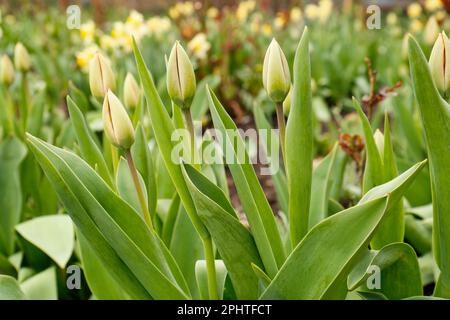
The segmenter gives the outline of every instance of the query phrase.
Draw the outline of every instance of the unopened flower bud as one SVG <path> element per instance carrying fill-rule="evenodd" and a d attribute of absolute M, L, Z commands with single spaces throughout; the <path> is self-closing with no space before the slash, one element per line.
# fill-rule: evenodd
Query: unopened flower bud
<path fill-rule="evenodd" d="M 431 16 L 427 22 L 427 23 L 424 30 L 424 38 L 425 42 L 429 45 L 432 45 L 435 41 L 439 34 L 440 29 L 437 21 L 435 17 Z"/>
<path fill-rule="evenodd" d="M 288 116 L 290 112 L 291 106 L 291 100 L 292 90 L 292 86 L 291 86 L 286 97 L 283 102 L 283 112 L 285 116 Z"/>
<path fill-rule="evenodd" d="M 430 55 L 429 64 L 430 69 L 433 80 L 436 86 L 440 91 L 445 92 L 448 88 L 450 81 L 450 42 L 448 38 L 444 32 L 439 34 L 439 35 L 433 47 L 432 51 Z"/>
<path fill-rule="evenodd" d="M 0 82 L 5 85 L 8 86 L 13 82 L 15 74 L 14 69 L 14 67 L 9 57 L 6 54 L 1 57 L 0 64 Z"/>
<path fill-rule="evenodd" d="M 285 98 L 290 88 L 290 74 L 288 64 L 286 58 L 277 41 L 273 39 L 268 48 L 265 55 L 263 67 L 263 84 L 268 93 L 269 97 L 275 102 L 282 102 Z"/>
<path fill-rule="evenodd" d="M 96 97 L 104 97 L 109 89 L 114 91 L 116 87 L 115 82 L 115 77 L 113 72 L 109 63 L 104 56 L 97 52 L 91 60 L 89 67 L 89 83 L 92 95 Z"/>
<path fill-rule="evenodd" d="M 107 136 L 111 143 L 117 147 L 128 149 L 133 145 L 135 138 L 134 128 L 127 112 L 120 101 L 111 90 L 108 90 L 105 96 L 102 113 L 104 129 Z"/>
<path fill-rule="evenodd" d="M 169 95 L 176 105 L 184 109 L 189 108 L 195 93 L 196 87 L 196 82 L 194 70 L 187 54 L 178 41 L 174 45 L 171 51 L 167 64 L 167 90 Z"/>
<path fill-rule="evenodd" d="M 18 42 L 15 47 L 14 52 L 14 59 L 15 67 L 19 70 L 23 72 L 25 72 L 29 70 L 31 65 L 30 58 L 27 50 L 23 45 L 22 43 Z"/>
<path fill-rule="evenodd" d="M 141 90 L 137 82 L 134 77 L 131 73 L 127 73 L 124 83 L 124 101 L 127 108 L 134 109 L 138 104 L 140 99 L 141 91 Z"/>
<path fill-rule="evenodd" d="M 373 136 L 376 145 L 379 153 L 382 158 L 383 158 L 384 152 L 384 136 L 379 129 L 376 129 L 376 130 Z"/>

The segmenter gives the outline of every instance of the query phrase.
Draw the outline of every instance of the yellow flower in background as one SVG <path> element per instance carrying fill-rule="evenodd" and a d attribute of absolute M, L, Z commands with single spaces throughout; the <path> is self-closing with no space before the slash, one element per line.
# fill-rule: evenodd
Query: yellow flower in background
<path fill-rule="evenodd" d="M 298 22 L 300 21 L 302 17 L 302 13 L 300 8 L 298 7 L 293 7 L 290 12 L 290 20 L 294 22 Z"/>
<path fill-rule="evenodd" d="M 108 35 L 102 35 L 100 38 L 100 47 L 106 50 L 110 50 L 114 49 L 117 45 L 118 44 L 112 36 Z"/>
<path fill-rule="evenodd" d="M 332 12 L 333 6 L 333 2 L 330 0 L 321 0 L 319 1 L 318 12 L 318 17 L 320 21 L 320 22 L 324 23 L 330 16 Z"/>
<path fill-rule="evenodd" d="M 425 9 L 428 11 L 432 12 L 436 10 L 440 9 L 444 6 L 443 5 L 441 0 L 426 0 L 424 4 Z"/>
<path fill-rule="evenodd" d="M 398 21 L 398 18 L 396 14 L 397 13 L 391 12 L 387 15 L 386 20 L 387 24 L 391 26 L 396 25 Z"/>
<path fill-rule="evenodd" d="M 207 39 L 206 34 L 204 33 L 198 33 L 188 44 L 188 49 L 197 59 L 201 60 L 205 59 L 209 50 L 211 46 Z"/>
<path fill-rule="evenodd" d="M 80 26 L 80 36 L 82 40 L 89 43 L 93 41 L 95 34 L 96 27 L 94 22 L 92 21 L 88 21 Z"/>
<path fill-rule="evenodd" d="M 272 35 L 272 26 L 269 24 L 268 23 L 264 23 L 261 28 L 261 32 L 265 35 L 268 36 Z"/>
<path fill-rule="evenodd" d="M 212 19 L 217 18 L 219 14 L 219 10 L 217 8 L 213 7 L 212 7 L 207 10 L 207 17 L 212 18 Z"/>
<path fill-rule="evenodd" d="M 446 11 L 444 10 L 440 10 L 438 11 L 433 15 L 435 16 L 437 21 L 441 21 L 445 20 L 445 19 L 447 15 Z"/>
<path fill-rule="evenodd" d="M 282 12 L 278 13 L 274 20 L 274 25 L 276 29 L 280 29 L 283 28 L 287 21 L 286 20 L 286 19 Z"/>
<path fill-rule="evenodd" d="M 414 18 L 416 18 L 420 16 L 422 12 L 422 8 L 420 4 L 418 3 L 414 3 L 410 5 L 409 5 L 407 9 L 407 13 L 409 17 Z"/>
<path fill-rule="evenodd" d="M 247 1 L 240 2 L 236 11 L 236 16 L 240 22 L 245 21 L 250 13 L 255 9 L 256 5 L 255 1 L 251 0 Z"/>
<path fill-rule="evenodd" d="M 420 32 L 423 28 L 423 24 L 420 20 L 416 19 L 414 19 L 410 24 L 410 31 L 414 33 L 416 33 Z"/>
<path fill-rule="evenodd" d="M 126 23 L 126 24 L 135 28 L 137 28 L 141 27 L 144 23 L 144 19 L 143 15 L 135 10 L 132 10 L 127 18 Z"/>
<path fill-rule="evenodd" d="M 189 1 L 185 2 L 179 2 L 177 3 L 169 9 L 169 16 L 173 19 L 177 19 L 183 16 L 187 17 L 193 14 L 195 8 L 193 2 Z"/>
<path fill-rule="evenodd" d="M 149 19 L 148 19 L 147 23 L 148 33 L 151 35 L 158 37 L 169 30 L 171 26 L 171 22 L 169 18 L 165 17 L 154 16 Z"/>
<path fill-rule="evenodd" d="M 76 54 L 76 62 L 79 68 L 87 73 L 88 69 L 89 63 L 98 51 L 100 49 L 95 45 L 91 45 Z"/>
<path fill-rule="evenodd" d="M 319 8 L 317 5 L 313 4 L 308 4 L 305 8 L 305 15 L 308 19 L 313 20 L 317 19 L 319 16 Z"/>

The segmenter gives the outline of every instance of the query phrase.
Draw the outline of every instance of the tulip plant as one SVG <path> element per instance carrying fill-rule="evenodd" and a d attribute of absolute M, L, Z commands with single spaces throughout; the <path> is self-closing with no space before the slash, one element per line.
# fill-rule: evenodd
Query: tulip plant
<path fill-rule="evenodd" d="M 276 112 L 276 126 L 258 104 L 253 111 L 257 129 L 271 133 L 282 150 L 264 149 L 268 159 L 282 159 L 280 168 L 270 174 L 276 193 L 279 211 L 270 204 L 255 166 L 250 162 L 251 150 L 216 92 L 209 84 L 197 85 L 194 68 L 181 43 L 176 41 L 166 59 L 165 100 L 137 43 L 133 38 L 134 66 L 119 75 L 115 71 L 118 67 L 102 53 L 96 52 L 89 64 L 89 97 L 73 84 L 66 101 L 69 119 L 44 130 L 45 114 L 57 114 L 30 93 L 29 77 L 36 77 L 26 46 L 19 43 L 14 48 L 14 65 L 7 54 L 0 58 L 1 97 L 0 184 L 0 299 L 52 298 L 149 299 L 427 299 L 450 298 L 450 112 L 446 92 L 450 83 L 449 40 L 443 32 L 437 37 L 428 62 L 420 46 L 412 36 L 407 39 L 412 88 L 425 139 L 426 152 L 416 151 L 413 143 L 405 146 L 414 156 L 412 162 L 400 161 L 394 146 L 399 126 L 421 145 L 419 130 L 398 116 L 411 117 L 407 106 L 400 104 L 398 110 L 382 113 L 377 120 L 368 115 L 364 98 L 352 98 L 354 121 L 361 136 L 343 125 L 340 138 L 321 160 L 316 162 L 318 120 L 312 84 L 314 69 L 309 28 L 304 27 L 290 65 L 278 41 L 272 39 L 262 62 L 262 85 Z M 200 129 L 201 117 L 208 111 L 220 140 L 210 140 Z M 94 130 L 87 111 L 90 104 L 101 111 L 101 129 Z M 413 206 L 414 196 L 430 188 L 429 206 Z M 222 161 L 203 163 L 203 152 L 212 148 Z M 353 179 L 361 183 L 350 196 L 344 184 Z M 174 153 L 180 143 L 187 148 L 189 154 Z M 69 271 L 81 267 L 82 274 L 79 280 Z M 232 198 L 229 188 L 235 188 L 240 208 Z M 205 101 L 208 109 L 201 111 L 201 101 Z M 17 76 L 19 87 L 11 86 Z"/>

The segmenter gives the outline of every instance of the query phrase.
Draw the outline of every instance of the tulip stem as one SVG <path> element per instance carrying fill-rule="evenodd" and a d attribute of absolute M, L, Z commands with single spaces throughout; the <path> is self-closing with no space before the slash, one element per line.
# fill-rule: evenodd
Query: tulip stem
<path fill-rule="evenodd" d="M 206 263 L 207 270 L 208 288 L 209 296 L 210 300 L 217 300 L 219 299 L 218 295 L 217 282 L 215 266 L 215 262 L 214 251 L 211 237 L 203 238 L 203 244 Z"/>
<path fill-rule="evenodd" d="M 148 208 L 142 187 L 141 186 L 138 175 L 130 149 L 129 149 L 125 151 L 125 154 L 135 187 L 141 207 L 144 217 L 145 220 L 147 224 L 151 231 L 154 231 L 154 229 L 150 214 Z"/>
<path fill-rule="evenodd" d="M 283 162 L 286 169 L 286 161 L 285 140 L 285 129 L 286 131 L 285 119 L 283 111 L 283 107 L 282 103 L 277 103 L 276 106 L 276 112 L 277 116 L 278 128 L 280 132 L 280 143 L 281 145 Z"/>
<path fill-rule="evenodd" d="M 27 124 L 28 114 L 30 110 L 29 95 L 29 89 L 27 77 L 27 72 L 22 72 L 21 94 L 20 113 L 21 120 L 22 132 L 26 131 Z"/>
<path fill-rule="evenodd" d="M 184 112 L 187 128 L 189 132 L 190 136 L 191 159 L 191 163 L 196 169 L 200 169 L 199 165 L 197 162 L 197 152 L 195 140 L 195 135 L 194 124 L 192 116 L 190 109 L 185 109 Z"/>

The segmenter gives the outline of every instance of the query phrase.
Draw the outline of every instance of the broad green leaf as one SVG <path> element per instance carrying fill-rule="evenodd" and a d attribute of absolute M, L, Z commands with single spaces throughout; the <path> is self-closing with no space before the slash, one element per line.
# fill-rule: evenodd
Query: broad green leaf
<path fill-rule="evenodd" d="M 412 296 L 423 295 L 420 270 L 416 254 L 414 250 L 410 245 L 403 243 L 393 243 L 384 247 L 379 251 L 367 251 L 364 258 L 357 264 L 350 274 L 348 280 L 348 284 L 349 290 L 354 290 L 368 282 L 368 278 L 372 275 L 375 277 L 379 276 L 379 283 L 370 283 L 377 285 L 379 284 L 379 288 L 373 289 L 364 288 L 363 291 L 367 291 L 377 293 L 381 293 L 389 299 L 401 299 Z M 378 275 L 373 272 L 380 272 Z"/>
<path fill-rule="evenodd" d="M 17 281 L 17 280 L 10 276 L 4 275 L 0 275 L 0 300 L 25 300 L 26 298 L 25 294 L 24 293 L 20 287 Z"/>
<path fill-rule="evenodd" d="M 176 193 L 171 201 L 165 221 L 164 219 L 164 222 L 162 232 L 162 239 L 166 244 L 168 247 L 170 244 L 170 240 L 171 242 L 174 226 L 178 216 L 180 209 L 180 199 L 179 197 Z"/>
<path fill-rule="evenodd" d="M 422 162 L 416 165 L 395 179 L 385 184 L 370 190 L 358 205 L 340 212 L 324 220 L 311 229 L 305 237 L 293 251 L 267 289 L 262 295 L 261 299 L 341 299 L 346 297 L 347 276 L 358 261 L 361 255 L 365 251 L 377 227 L 391 207 L 400 199 L 415 177 L 426 163 Z M 344 233 L 352 237 L 343 237 Z"/>
<path fill-rule="evenodd" d="M 159 96 L 151 75 L 147 68 L 135 41 L 133 39 L 133 48 L 138 71 L 142 82 L 152 125 L 155 136 L 162 158 L 173 183 L 194 226 L 202 239 L 207 239 L 209 235 L 207 230 L 196 213 L 194 204 L 188 190 L 181 171 L 180 165 L 174 162 L 172 158 L 172 152 L 174 144 L 171 138 L 175 128 L 171 119 Z"/>
<path fill-rule="evenodd" d="M 428 226 L 427 222 L 423 220 L 417 219 L 410 215 L 405 215 L 405 238 L 420 254 L 424 254 L 431 251 L 432 243 L 432 228 Z"/>
<path fill-rule="evenodd" d="M 17 277 L 17 270 L 15 267 L 7 258 L 0 254 L 0 275 L 8 275 L 15 278 Z"/>
<path fill-rule="evenodd" d="M 207 272 L 206 260 L 198 260 L 195 264 L 195 274 L 196 282 L 200 292 L 200 297 L 204 300 L 209 300 Z M 218 295 L 219 299 L 223 299 L 223 294 L 225 285 L 225 281 L 227 276 L 227 270 L 222 260 L 215 260 L 216 276 Z"/>
<path fill-rule="evenodd" d="M 57 264 L 61 269 L 65 268 L 72 254 L 74 247 L 74 230 L 72 222 L 69 216 L 65 215 L 46 215 L 29 220 L 18 225 L 16 227 L 17 232 L 25 239 L 41 250 L 57 263 Z"/>
<path fill-rule="evenodd" d="M 140 216 L 124 201 L 118 197 L 98 175 L 98 174 L 81 159 L 74 154 L 47 144 L 33 137 L 28 136 L 29 144 L 35 154 L 49 161 L 54 167 L 63 182 L 61 187 L 56 188 L 59 192 L 61 197 L 69 194 L 66 190 L 70 191 L 75 194 L 78 201 L 77 206 L 83 209 L 77 211 L 70 201 L 64 202 L 72 216 L 87 214 L 98 227 L 105 238 L 111 246 L 132 271 L 147 290 L 155 299 L 186 298 L 187 288 L 177 272 L 172 272 L 172 264 L 167 264 L 166 253 L 161 246 L 161 243 L 154 233 L 149 230 Z"/>
<path fill-rule="evenodd" d="M 25 280 L 24 282 L 20 283 L 20 287 L 24 293 L 27 298 L 34 300 L 58 300 L 58 291 L 57 286 L 56 271 L 55 267 L 51 267 Z"/>
<path fill-rule="evenodd" d="M 367 192 L 372 188 L 383 183 L 383 167 L 382 160 L 378 151 L 373 135 L 372 129 L 369 121 L 367 117 L 364 113 L 358 101 L 353 97 L 353 104 L 361 120 L 364 134 L 365 142 L 365 156 L 366 160 L 365 165 L 363 180 L 363 195 Z"/>
<path fill-rule="evenodd" d="M 272 280 L 267 275 L 261 268 L 256 265 L 252 263 L 251 265 L 252 265 L 253 270 L 258 278 L 259 282 L 259 289 L 260 293 L 264 292 L 265 290 L 269 285 Z"/>
<path fill-rule="evenodd" d="M 329 196 L 333 181 L 332 180 L 332 174 L 335 164 L 338 147 L 337 143 L 333 149 L 319 164 L 314 170 L 312 178 L 312 190 L 316 191 L 311 194 L 311 200 L 309 218 L 309 228 L 311 228 L 328 216 L 328 210 Z"/>
<path fill-rule="evenodd" d="M 399 242 L 403 242 L 405 229 L 404 224 L 404 218 L 403 201 L 399 201 L 392 209 L 390 213 L 382 223 L 371 242 L 371 247 L 374 249 L 379 249 L 391 243 Z M 389 181 L 398 175 L 398 170 L 395 161 L 394 153 L 391 139 L 388 114 L 385 112 L 384 137 L 384 149 L 381 153 L 383 172 L 382 170 L 383 178 L 383 182 Z"/>
<path fill-rule="evenodd" d="M 289 115 L 286 128 L 286 167 L 289 195 L 289 212 L 290 234 L 292 247 L 296 246 L 308 231 L 311 195 L 312 175 L 313 147 L 313 137 L 311 83 L 311 73 L 309 47 L 309 33 L 306 26 L 297 48 L 294 59 L 291 109 Z"/>
<path fill-rule="evenodd" d="M 0 145 L 0 208 L 1 212 L 0 217 L 0 252 L 8 256 L 12 254 L 14 250 L 14 244 L 15 238 L 14 229 L 15 225 L 19 223 L 22 210 L 22 198 L 21 183 L 19 175 L 19 166 L 24 159 L 27 151 L 25 147 L 18 138 L 11 137 L 2 141 Z"/>
<path fill-rule="evenodd" d="M 233 177 L 234 182 L 242 205 L 251 227 L 253 236 L 265 268 L 269 276 L 274 276 L 284 261 L 285 255 L 283 246 L 273 213 L 262 188 L 252 165 L 249 160 L 245 145 L 235 124 L 213 92 L 209 90 L 210 109 L 215 128 L 221 133 L 221 138 L 218 142 L 225 154 L 226 159 L 230 159 L 227 164 Z"/>
<path fill-rule="evenodd" d="M 210 232 L 218 251 L 226 266 L 238 299 L 255 299 L 258 294 L 258 280 L 253 271 L 251 265 L 252 263 L 258 266 L 262 266 L 261 260 L 251 234 L 238 220 L 235 212 L 222 190 L 211 182 L 199 172 L 189 165 L 185 165 L 183 172 L 193 198 L 200 217 Z"/>
<path fill-rule="evenodd" d="M 409 56 L 411 75 L 415 96 L 418 103 L 427 144 L 427 149 L 429 161 L 434 217 L 433 235 L 435 256 L 441 272 L 440 278 L 437 284 L 437 289 L 441 297 L 450 298 L 450 232 L 450 214 L 450 164 L 450 106 L 441 97 L 433 82 L 426 59 L 417 42 L 411 36 L 408 41 L 409 45 Z"/>
<path fill-rule="evenodd" d="M 130 298 L 111 274 L 110 271 L 111 266 L 104 265 L 81 232 L 77 232 L 77 237 L 80 246 L 81 260 L 83 271 L 90 289 L 96 298 L 104 300 L 119 300 L 128 299 Z"/>
<path fill-rule="evenodd" d="M 96 169 L 102 178 L 112 187 L 114 186 L 113 180 L 111 176 L 105 160 L 98 145 L 95 141 L 86 121 L 82 113 L 70 96 L 67 96 L 67 104 L 71 121 L 74 127 L 81 153 L 84 159 L 90 164 L 92 168 Z"/>
<path fill-rule="evenodd" d="M 200 238 L 197 233 L 184 208 L 181 208 L 177 215 L 176 220 L 173 226 L 173 230 L 169 247 L 171 252 L 180 268 L 183 272 L 185 278 L 189 286 L 193 297 L 199 298 L 197 284 L 195 276 L 195 265 L 197 260 L 204 259 L 203 246 Z"/>
<path fill-rule="evenodd" d="M 197 86 L 196 93 L 194 97 L 191 105 L 191 109 L 192 115 L 194 120 L 201 120 L 202 116 L 206 113 L 208 109 L 207 86 L 212 89 L 215 89 L 219 85 L 220 81 L 220 77 L 216 75 L 209 75 L 200 80 Z"/>
<path fill-rule="evenodd" d="M 279 204 L 283 212 L 288 213 L 288 194 L 286 177 L 283 171 L 279 168 L 272 176 L 277 197 Z M 260 106 L 255 106 L 253 110 L 256 125 L 259 130 L 267 130 L 267 139 L 268 143 L 272 142 L 272 138 L 279 140 L 277 136 L 273 137 L 271 130 L 273 129 L 266 117 L 263 110 Z M 279 154 L 272 154 L 272 145 L 267 145 L 263 142 L 262 146 L 268 157 L 271 159 L 275 157 L 279 158 Z M 278 142 L 276 146 L 279 146 Z M 280 149 L 276 149 L 277 151 Z"/>
<path fill-rule="evenodd" d="M 148 144 L 145 135 L 144 130 L 141 124 L 136 127 L 135 138 L 135 142 L 131 149 L 131 150 L 136 167 L 139 172 L 144 180 L 147 191 L 148 203 L 148 208 L 151 216 L 155 219 L 157 202 L 157 189 L 155 172 L 155 168 Z"/>

